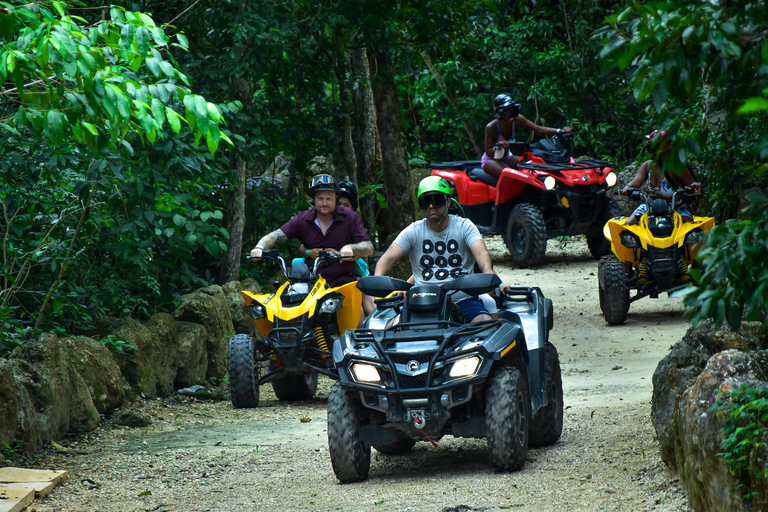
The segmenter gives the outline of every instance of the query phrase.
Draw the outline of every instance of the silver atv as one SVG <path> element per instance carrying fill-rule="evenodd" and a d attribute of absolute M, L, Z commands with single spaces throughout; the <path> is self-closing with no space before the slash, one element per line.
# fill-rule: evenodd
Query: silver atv
<path fill-rule="evenodd" d="M 329 449 L 334 472 L 341 482 L 365 480 L 369 475 L 371 447 L 386 455 L 408 452 L 418 440 L 435 442 L 446 435 L 471 438 L 487 438 L 491 460 L 499 471 L 514 471 L 523 468 L 529 447 L 553 444 L 562 434 L 563 414 L 562 382 L 557 350 L 547 339 L 553 324 L 552 302 L 536 287 L 517 287 L 504 297 L 496 297 L 499 308 L 498 320 L 476 323 L 464 323 L 461 311 L 455 304 L 456 294 L 479 295 L 495 289 L 501 282 L 494 274 L 472 274 L 438 284 L 413 285 L 403 280 L 379 276 L 361 278 L 358 283 L 359 290 L 376 297 L 384 297 L 395 291 L 406 291 L 406 295 L 377 300 L 377 310 L 366 320 L 365 328 L 350 330 L 334 342 L 332 354 L 341 379 L 331 387 L 328 402 L 328 427 Z"/>

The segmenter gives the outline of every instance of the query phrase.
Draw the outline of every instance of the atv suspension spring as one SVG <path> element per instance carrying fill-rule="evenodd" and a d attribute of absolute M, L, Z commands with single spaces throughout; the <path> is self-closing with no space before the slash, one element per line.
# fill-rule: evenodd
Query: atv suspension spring
<path fill-rule="evenodd" d="M 648 272 L 648 267 L 646 258 L 643 258 L 640 263 L 638 274 L 638 283 L 642 284 L 646 281 Z"/>
<path fill-rule="evenodd" d="M 680 271 L 683 277 L 683 280 L 686 281 L 690 280 L 689 267 L 688 263 L 685 259 L 681 259 L 680 267 Z"/>
<path fill-rule="evenodd" d="M 319 349 L 325 352 L 329 352 L 329 350 L 324 333 L 321 326 L 317 326 L 313 329 L 315 334 L 316 338 L 317 345 Z M 328 357 L 328 354 L 322 354 L 322 358 Z"/>

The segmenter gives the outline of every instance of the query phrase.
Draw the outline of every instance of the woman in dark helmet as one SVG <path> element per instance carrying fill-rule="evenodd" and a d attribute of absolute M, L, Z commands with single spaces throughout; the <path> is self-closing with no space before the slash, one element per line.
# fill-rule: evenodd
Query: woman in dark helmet
<path fill-rule="evenodd" d="M 559 130 L 555 128 L 543 127 L 534 123 L 519 113 L 520 105 L 508 94 L 499 94 L 494 100 L 494 107 L 498 117 L 487 124 L 485 130 L 485 151 L 482 156 L 482 169 L 489 174 L 498 177 L 505 168 L 509 167 L 516 168 L 520 156 L 513 155 L 509 150 L 509 142 L 516 140 L 516 128 L 524 128 L 541 135 L 549 136 L 557 134 Z M 570 126 L 563 129 L 566 133 L 571 131 Z"/>

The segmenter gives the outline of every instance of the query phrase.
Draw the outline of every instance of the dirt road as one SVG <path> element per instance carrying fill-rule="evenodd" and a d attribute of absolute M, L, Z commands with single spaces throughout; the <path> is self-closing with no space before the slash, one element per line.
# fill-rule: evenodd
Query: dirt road
<path fill-rule="evenodd" d="M 374 452 L 368 481 L 341 486 L 333 476 L 327 447 L 325 406 L 330 382 L 323 379 L 317 400 L 292 405 L 276 401 L 268 385 L 262 389 L 262 404 L 258 409 L 234 410 L 229 403 L 186 400 L 147 401 L 130 406 L 152 415 L 153 425 L 143 430 L 117 428 L 101 430 L 66 447 L 73 452 L 94 452 L 87 455 L 52 455 L 43 460 L 44 466 L 72 472 L 69 481 L 35 506 L 37 511 L 234 511 L 246 510 L 437 511 L 511 510 L 520 511 L 689 511 L 684 494 L 664 471 L 650 419 L 651 377 L 657 364 L 687 329 L 680 300 L 664 298 L 633 303 L 626 326 L 607 327 L 597 304 L 597 263 L 590 258 L 583 241 L 563 247 L 550 240 L 546 265 L 537 270 L 515 270 L 508 265 L 500 238 L 488 240 L 496 266 L 505 283 L 538 286 L 554 301 L 555 325 L 550 337 L 560 353 L 565 401 L 563 437 L 552 447 L 531 450 L 523 471 L 507 474 L 493 472 L 484 440 L 443 438 L 437 448 L 420 442 L 409 455 L 389 457 Z"/>

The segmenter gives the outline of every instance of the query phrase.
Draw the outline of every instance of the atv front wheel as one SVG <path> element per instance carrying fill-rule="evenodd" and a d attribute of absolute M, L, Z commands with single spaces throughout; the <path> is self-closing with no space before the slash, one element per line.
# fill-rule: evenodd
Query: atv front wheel
<path fill-rule="evenodd" d="M 260 366 L 256 354 L 254 340 L 251 336 L 244 334 L 237 334 L 229 339 L 228 354 L 228 364 L 229 386 L 232 404 L 236 408 L 253 408 L 259 405 L 259 386 Z"/>
<path fill-rule="evenodd" d="M 281 401 L 298 401 L 309 400 L 314 396 L 317 390 L 318 377 L 318 373 L 309 373 L 301 375 L 286 375 L 271 382 L 276 398 Z"/>
<path fill-rule="evenodd" d="M 335 476 L 342 482 L 354 482 L 366 479 L 369 473 L 371 452 L 370 447 L 365 445 L 360 437 L 361 417 L 360 407 L 353 394 L 344 389 L 338 381 L 332 387 L 329 393 L 327 409 L 327 427 L 330 457 Z"/>
<path fill-rule="evenodd" d="M 605 319 L 609 325 L 619 325 L 626 322 L 629 305 L 629 291 L 626 274 L 626 270 L 624 264 L 617 259 L 614 255 L 609 255 L 601 258 L 599 262 L 598 279 L 602 298 L 601 302 L 601 306 Z"/>
<path fill-rule="evenodd" d="M 531 422 L 529 446 L 534 447 L 548 446 L 555 443 L 561 437 L 563 425 L 563 396 L 561 371 L 557 349 L 551 342 L 546 342 L 545 349 L 545 389 L 547 400 L 547 405 L 539 409 L 533 417 Z"/>
<path fill-rule="evenodd" d="M 586 236 L 588 248 L 593 257 L 597 260 L 604 256 L 611 254 L 611 243 L 603 234 L 602 230 L 608 220 L 622 215 L 621 207 L 614 201 L 609 201 L 604 207 L 602 212 L 595 224 L 599 229 L 599 234 Z"/>
<path fill-rule="evenodd" d="M 501 366 L 490 376 L 486 394 L 486 423 L 487 439 L 490 455 L 496 469 L 503 471 L 514 471 L 522 468 L 526 461 L 528 450 L 528 441 L 530 410 L 530 398 L 526 379 L 518 369 L 508 366 Z"/>
<path fill-rule="evenodd" d="M 400 455 L 409 452 L 415 444 L 414 440 L 407 437 L 402 438 L 388 443 L 373 446 L 377 451 L 385 455 Z"/>
<path fill-rule="evenodd" d="M 537 207 L 528 203 L 522 203 L 513 208 L 508 217 L 505 241 L 513 261 L 517 267 L 532 267 L 537 265 L 543 260 L 546 251 L 547 235 L 546 225 L 542 215 Z"/>

